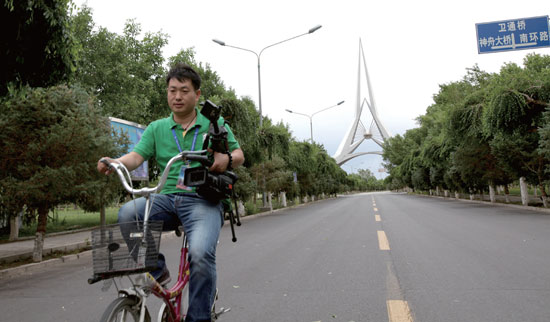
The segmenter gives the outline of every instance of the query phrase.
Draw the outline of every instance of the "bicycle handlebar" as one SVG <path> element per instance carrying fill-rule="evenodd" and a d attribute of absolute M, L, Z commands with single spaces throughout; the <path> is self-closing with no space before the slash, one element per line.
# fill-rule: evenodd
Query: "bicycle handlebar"
<path fill-rule="evenodd" d="M 100 159 L 101 162 L 107 165 L 110 169 L 114 169 L 117 173 L 125 189 L 130 193 L 134 195 L 146 196 L 155 193 L 160 192 L 164 186 L 166 182 L 171 168 L 174 163 L 181 160 L 198 161 L 204 166 L 209 167 L 212 165 L 212 161 L 205 155 L 208 150 L 200 150 L 198 151 L 184 151 L 173 157 L 169 160 L 160 178 L 157 186 L 151 188 L 147 187 L 139 189 L 134 189 L 129 182 L 131 180 L 128 169 L 121 162 L 110 162 L 109 159 L 105 158 Z"/>

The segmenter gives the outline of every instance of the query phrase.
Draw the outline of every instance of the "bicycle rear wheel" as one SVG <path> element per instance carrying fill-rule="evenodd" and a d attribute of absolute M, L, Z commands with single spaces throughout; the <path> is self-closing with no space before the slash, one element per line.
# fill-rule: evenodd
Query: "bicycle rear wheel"
<path fill-rule="evenodd" d="M 117 322 L 132 321 L 136 322 L 139 321 L 141 308 L 138 297 L 119 297 L 112 302 L 107 308 L 99 321 L 104 322 Z M 145 306 L 145 321 L 150 322 L 151 320 L 149 313 Z"/>

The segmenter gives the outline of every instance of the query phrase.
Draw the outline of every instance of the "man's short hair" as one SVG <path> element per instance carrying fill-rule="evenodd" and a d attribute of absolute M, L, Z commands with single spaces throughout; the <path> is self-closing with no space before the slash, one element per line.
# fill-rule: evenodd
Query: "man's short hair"
<path fill-rule="evenodd" d="M 176 78 L 178 81 L 182 82 L 186 80 L 190 80 L 195 90 L 199 90 L 201 85 L 201 79 L 198 73 L 190 66 L 184 63 L 179 62 L 174 65 L 167 74 L 166 81 L 167 86 L 172 78 Z"/>

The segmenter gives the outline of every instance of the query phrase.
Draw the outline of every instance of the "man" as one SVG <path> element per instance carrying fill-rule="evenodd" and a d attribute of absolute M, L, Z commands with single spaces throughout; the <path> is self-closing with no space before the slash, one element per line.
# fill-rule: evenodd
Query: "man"
<path fill-rule="evenodd" d="M 179 176 L 187 168 L 198 164 L 181 162 L 172 166 L 165 186 L 160 194 L 154 196 L 154 200 L 150 215 L 150 220 L 163 220 L 163 230 L 172 230 L 183 224 L 189 243 L 190 278 L 189 293 L 189 309 L 185 321 L 210 321 L 210 311 L 214 300 L 216 288 L 216 274 L 215 251 L 223 220 L 221 203 L 208 201 L 197 194 L 193 188 L 184 186 Z M 145 161 L 154 156 L 162 172 L 172 157 L 185 150 L 201 150 L 204 139 L 209 130 L 210 121 L 200 113 L 197 107 L 201 92 L 200 88 L 201 82 L 200 76 L 189 66 L 181 63 L 174 66 L 169 72 L 166 79 L 168 104 L 172 112 L 169 117 L 152 122 L 145 130 L 140 141 L 131 152 L 115 160 L 122 163 L 131 171 L 140 166 Z M 214 161 L 209 170 L 215 172 L 223 172 L 230 167 L 234 168 L 244 163 L 244 155 L 230 129 L 226 126 L 228 133 L 228 144 L 231 157 L 224 153 L 213 152 Z M 145 202 L 144 197 L 123 205 L 119 211 L 118 218 L 119 223 L 135 221 L 137 216 L 143 221 Z M 160 284 L 169 283 L 170 277 L 163 255 L 160 253 L 158 269 L 151 273 Z M 107 174 L 112 172 L 106 165 L 98 161 L 98 171 Z M 221 117 L 218 124 L 224 124 Z"/>

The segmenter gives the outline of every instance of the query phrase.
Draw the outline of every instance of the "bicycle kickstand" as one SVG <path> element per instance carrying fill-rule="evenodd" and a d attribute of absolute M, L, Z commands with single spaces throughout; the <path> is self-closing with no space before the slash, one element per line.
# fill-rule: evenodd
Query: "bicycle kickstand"
<path fill-rule="evenodd" d="M 217 302 L 218 298 L 218 289 L 216 289 L 216 292 L 214 302 L 212 309 L 212 321 L 216 321 L 219 317 L 221 315 L 230 311 L 232 309 L 230 308 L 226 308 L 222 307 L 218 310 L 215 309 L 215 303 Z"/>

